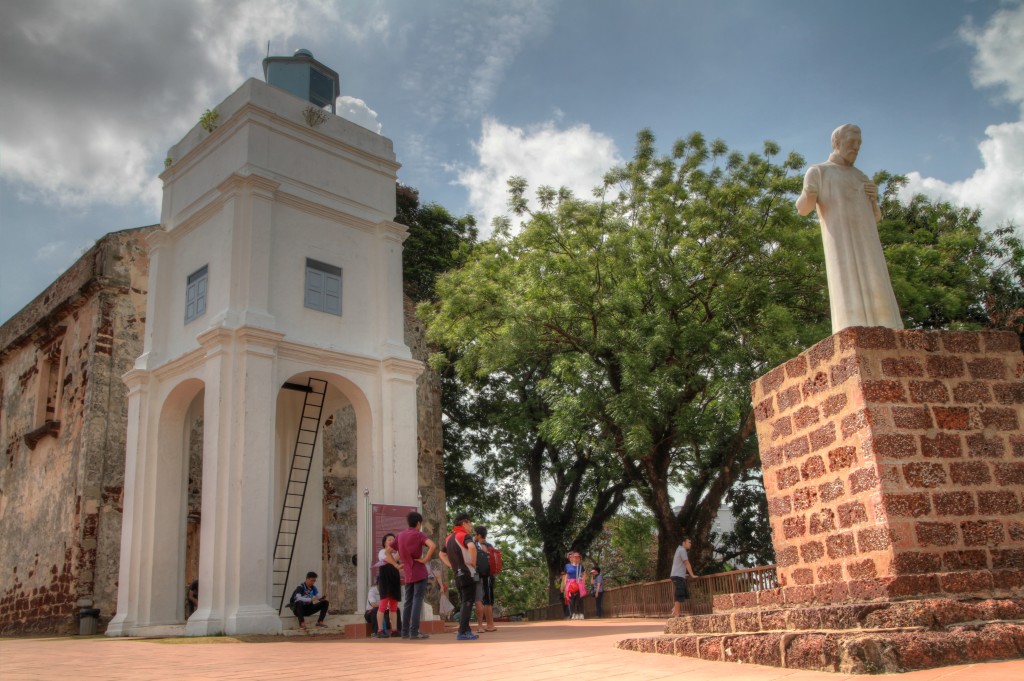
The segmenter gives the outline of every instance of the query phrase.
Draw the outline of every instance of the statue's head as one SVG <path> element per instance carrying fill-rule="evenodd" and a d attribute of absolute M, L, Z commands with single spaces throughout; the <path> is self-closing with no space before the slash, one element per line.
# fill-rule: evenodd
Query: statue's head
<path fill-rule="evenodd" d="M 861 144 L 861 131 L 859 127 L 853 124 L 844 124 L 835 129 L 831 136 L 832 149 L 836 153 L 851 165 L 855 163 Z"/>

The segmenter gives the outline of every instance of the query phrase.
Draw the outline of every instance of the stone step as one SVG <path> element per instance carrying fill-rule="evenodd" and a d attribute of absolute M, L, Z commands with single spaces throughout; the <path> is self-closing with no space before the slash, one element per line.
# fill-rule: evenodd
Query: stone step
<path fill-rule="evenodd" d="M 618 649 L 691 657 L 707 660 L 758 664 L 787 668 L 859 674 L 891 673 L 959 664 L 1024 657 L 1024 621 L 975 625 L 957 625 L 941 631 L 813 631 L 725 634 L 695 634 L 625 639 L 616 643 Z"/>
<path fill-rule="evenodd" d="M 957 624 L 1024 620 L 1024 598 L 973 600 L 932 599 L 783 609 L 750 610 L 717 614 L 687 616 L 668 620 L 665 634 L 719 634 L 779 631 L 846 630 L 866 630 L 912 628 L 937 629 Z"/>

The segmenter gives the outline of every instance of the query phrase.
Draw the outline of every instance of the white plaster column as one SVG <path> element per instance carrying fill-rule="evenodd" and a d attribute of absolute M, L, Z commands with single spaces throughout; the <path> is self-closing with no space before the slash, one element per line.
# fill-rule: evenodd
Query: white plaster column
<path fill-rule="evenodd" d="M 119 567 L 117 612 L 107 626 L 106 636 L 127 636 L 138 620 L 139 586 L 141 575 L 141 557 L 142 537 L 145 531 L 143 505 L 139 496 L 146 470 L 145 451 L 150 418 L 148 418 L 150 373 L 133 368 L 122 377 L 128 388 L 128 424 L 126 442 L 126 457 L 124 478 L 121 541 L 122 552 Z"/>
<path fill-rule="evenodd" d="M 379 326 L 379 353 L 382 358 L 395 357 L 405 359 L 411 358 L 411 352 L 405 343 L 404 336 L 403 280 L 402 265 L 402 244 L 408 236 L 408 229 L 403 225 L 388 220 L 377 224 L 378 246 L 378 261 L 376 271 L 379 300 L 383 302 L 377 310 Z"/>
<path fill-rule="evenodd" d="M 165 315 L 159 313 L 167 303 L 165 296 L 175 290 L 172 283 L 173 257 L 173 250 L 167 247 L 172 240 L 168 233 L 161 229 L 150 233 L 146 238 L 149 250 L 148 291 L 146 302 L 146 319 L 143 354 L 135 361 L 135 369 L 149 369 L 155 367 L 162 353 L 162 343 L 158 332 L 163 331 L 162 325 L 166 324 Z"/>
<path fill-rule="evenodd" d="M 204 636 L 222 634 L 225 630 L 225 600 L 228 578 L 226 567 L 229 536 L 228 529 L 228 501 L 231 497 L 230 457 L 220 455 L 227 443 L 222 421 L 218 416 L 225 390 L 231 392 L 231 335 L 223 330 L 213 330 L 201 335 L 199 339 L 205 352 L 203 371 L 205 385 L 204 410 L 202 487 L 199 568 L 199 601 L 197 609 L 187 621 L 185 633 L 190 636 Z"/>
<path fill-rule="evenodd" d="M 281 632 L 281 620 L 272 604 L 272 556 L 275 539 L 274 478 L 274 435 L 277 387 L 274 382 L 276 347 L 284 335 L 260 329 L 241 328 L 236 333 L 234 382 L 237 392 L 221 404 L 221 425 L 234 431 L 226 454 L 231 457 L 232 496 L 229 502 L 229 546 L 237 547 L 237 553 L 228 556 L 228 574 L 233 577 L 228 584 L 226 634 Z"/>
<path fill-rule="evenodd" d="M 382 450 L 379 460 L 382 467 L 383 489 L 383 499 L 385 503 L 416 505 L 418 484 L 417 410 L 416 395 L 416 379 L 423 369 L 422 364 L 411 360 L 387 359 L 382 362 L 381 390 L 382 404 L 381 414 L 382 432 Z"/>

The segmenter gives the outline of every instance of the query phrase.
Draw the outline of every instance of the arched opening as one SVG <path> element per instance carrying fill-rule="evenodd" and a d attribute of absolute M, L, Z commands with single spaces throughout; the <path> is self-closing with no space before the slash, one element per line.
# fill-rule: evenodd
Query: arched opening
<path fill-rule="evenodd" d="M 198 475 L 201 479 L 202 459 L 202 419 L 204 407 L 204 383 L 197 379 L 188 379 L 174 388 L 163 402 L 158 426 L 157 451 L 152 503 L 153 532 L 150 538 L 152 573 L 149 602 L 151 611 L 146 619 L 151 625 L 181 623 L 185 620 L 185 599 L 190 509 L 194 503 L 190 482 L 193 457 L 198 459 Z M 198 567 L 198 528 L 196 526 L 194 543 L 195 571 Z M 199 498 L 198 492 L 194 499 L 197 525 Z"/>
<path fill-rule="evenodd" d="M 360 442 L 369 432 L 369 408 L 363 393 L 349 381 L 336 375 L 319 372 L 307 372 L 289 377 L 277 395 L 275 477 L 278 481 L 275 503 L 278 515 L 278 531 L 275 547 L 275 559 L 282 554 L 280 543 L 290 541 L 281 535 L 289 524 L 280 517 L 289 513 L 284 506 L 293 502 L 285 490 L 295 491 L 292 468 L 298 442 L 309 437 L 299 434 L 300 427 L 308 430 L 309 423 L 303 424 L 302 414 L 310 415 L 309 406 L 319 401 L 314 392 L 323 390 L 324 394 L 308 475 L 303 491 L 302 507 L 287 577 L 283 591 L 282 605 L 287 605 L 288 596 L 310 569 L 321 575 L 317 585 L 330 603 L 330 613 L 352 612 L 361 608 L 358 599 L 358 572 L 354 558 L 358 552 L 357 541 L 358 527 L 357 452 Z M 282 606 L 281 615 L 288 616 L 291 612 Z"/>

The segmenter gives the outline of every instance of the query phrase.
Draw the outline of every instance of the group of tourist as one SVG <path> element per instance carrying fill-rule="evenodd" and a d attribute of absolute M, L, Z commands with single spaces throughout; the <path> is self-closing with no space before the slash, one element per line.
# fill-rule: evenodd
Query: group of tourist
<path fill-rule="evenodd" d="M 428 639 L 429 635 L 420 631 L 420 617 L 428 579 L 435 578 L 443 594 L 447 592 L 447 586 L 438 571 L 428 571 L 428 564 L 438 547 L 422 530 L 422 515 L 414 511 L 407 515 L 408 528 L 397 535 L 388 532 L 383 538 L 377 565 L 379 569 L 377 581 L 368 591 L 365 619 L 373 628 L 373 637 L 388 638 L 397 630 L 403 639 Z M 453 571 L 461 603 L 456 640 L 477 640 L 480 633 L 496 631 L 493 614 L 495 549 L 487 540 L 487 527 L 480 525 L 474 527 L 469 514 L 461 513 L 455 517 L 453 529 L 440 547 L 439 559 Z M 578 551 L 570 551 L 559 581 L 567 619 L 584 620 L 583 599 L 590 593 L 594 596 L 596 616 L 602 618 L 603 578 L 600 567 L 595 565 L 587 572 Z M 329 603 L 319 593 L 316 586 L 317 574 L 309 571 L 305 581 L 293 591 L 290 603 L 302 629 L 306 629 L 305 618 L 317 612 L 316 627 L 323 627 Z M 695 577 L 687 555 L 692 543 L 685 536 L 674 554 L 670 577 L 673 584 L 672 618 L 680 615 L 682 605 L 689 597 L 686 579 Z M 472 631 L 471 616 L 475 604 L 477 612 L 477 632 Z M 397 606 L 405 597 L 402 612 Z M 403 594 L 402 575 L 403 570 L 405 581 Z"/>
<path fill-rule="evenodd" d="M 408 528 L 397 535 L 388 533 L 383 536 L 376 565 L 379 569 L 376 583 L 368 591 L 365 617 L 376 638 L 388 638 L 397 630 L 403 639 L 427 639 L 430 635 L 420 631 L 420 618 L 428 580 L 434 577 L 443 595 L 447 592 L 447 585 L 438 570 L 428 570 L 428 566 L 438 547 L 422 530 L 422 515 L 414 510 L 407 515 Z M 439 557 L 454 573 L 461 600 L 457 640 L 476 640 L 480 633 L 496 631 L 493 614 L 494 594 L 494 569 L 492 565 L 497 557 L 496 549 L 487 541 L 487 527 L 480 525 L 474 527 L 468 513 L 456 516 L 453 529 L 440 548 Z M 290 605 L 298 620 L 300 629 L 306 629 L 305 617 L 318 613 L 317 627 L 324 627 L 329 602 L 320 595 L 315 585 L 318 575 L 309 571 L 305 581 L 292 592 Z M 470 619 L 475 604 L 477 612 L 478 629 L 476 634 L 471 630 Z"/>

